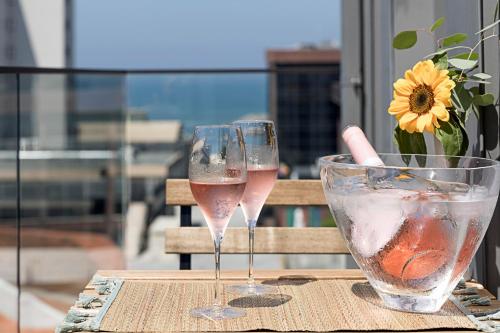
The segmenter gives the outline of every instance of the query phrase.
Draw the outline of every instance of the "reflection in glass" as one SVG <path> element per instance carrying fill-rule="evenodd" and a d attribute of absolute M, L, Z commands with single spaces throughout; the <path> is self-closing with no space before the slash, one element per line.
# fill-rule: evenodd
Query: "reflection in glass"
<path fill-rule="evenodd" d="M 18 256 L 17 211 L 17 185 L 16 158 L 17 136 L 17 79 L 15 74 L 0 74 L 0 292 L 1 298 L 0 305 L 0 332 L 15 332 L 17 325 L 18 288 L 17 283 L 18 276 L 17 265 Z"/>
<path fill-rule="evenodd" d="M 125 195 L 122 174 L 122 152 L 124 145 L 125 114 L 123 88 L 124 77 L 119 75 L 86 74 L 78 75 L 48 74 L 22 74 L 20 78 L 21 130 L 20 174 L 21 182 L 21 266 L 20 277 L 23 296 L 34 301 L 22 302 L 21 309 L 22 326 L 27 329 L 53 330 L 96 271 L 100 269 L 125 269 L 125 263 L 122 248 L 122 218 Z"/>

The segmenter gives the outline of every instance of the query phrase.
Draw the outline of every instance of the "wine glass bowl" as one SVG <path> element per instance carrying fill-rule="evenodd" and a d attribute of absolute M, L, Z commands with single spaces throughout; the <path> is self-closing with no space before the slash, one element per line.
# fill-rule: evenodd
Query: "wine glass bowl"
<path fill-rule="evenodd" d="M 485 234 L 495 208 L 500 188 L 500 162 L 479 158 L 423 155 L 379 154 L 385 166 L 364 166 L 356 164 L 351 155 L 327 156 L 320 158 L 321 176 L 324 193 L 330 209 L 352 255 L 372 286 L 388 307 L 403 311 L 420 312 L 436 312 L 441 308 L 467 269 Z"/>
<path fill-rule="evenodd" d="M 228 224 L 243 194 L 247 180 L 247 171 L 245 150 L 242 132 L 239 127 L 230 125 L 221 125 L 219 126 L 199 126 L 194 129 L 192 148 L 189 160 L 189 175 L 190 187 L 194 198 L 200 208 L 208 226 L 214 243 L 214 248 L 216 272 L 216 280 L 213 306 L 208 307 L 192 309 L 191 314 L 196 317 L 208 318 L 215 320 L 240 317 L 246 314 L 244 310 L 223 306 L 221 300 L 220 267 L 220 249 L 223 237 Z"/>

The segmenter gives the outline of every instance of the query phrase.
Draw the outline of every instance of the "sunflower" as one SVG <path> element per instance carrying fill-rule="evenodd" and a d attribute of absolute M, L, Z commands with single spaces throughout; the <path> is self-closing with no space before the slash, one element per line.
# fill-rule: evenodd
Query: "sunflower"
<path fill-rule="evenodd" d="M 393 100 L 388 109 L 388 113 L 395 116 L 399 123 L 400 128 L 410 133 L 427 131 L 434 134 L 434 129 L 440 127 L 438 120 L 445 122 L 449 121 L 450 117 L 448 108 L 452 106 L 451 99 L 451 91 L 455 86 L 455 82 L 448 77 L 448 71 L 438 69 L 431 60 L 425 60 L 417 63 L 411 70 L 407 70 L 403 79 L 398 79 L 394 84 L 394 91 Z"/>

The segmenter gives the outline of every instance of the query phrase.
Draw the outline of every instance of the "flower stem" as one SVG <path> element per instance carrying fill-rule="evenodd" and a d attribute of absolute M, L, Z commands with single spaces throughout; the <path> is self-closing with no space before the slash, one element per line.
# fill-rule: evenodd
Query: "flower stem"
<path fill-rule="evenodd" d="M 469 55 L 467 58 L 467 60 L 470 60 L 470 56 L 471 57 L 474 50 L 482 43 L 488 39 L 496 36 L 496 34 L 492 34 L 492 35 L 486 37 L 479 40 L 473 48 L 471 48 Z M 463 72 L 464 74 L 464 70 L 463 68 L 458 79 L 458 81 L 460 81 L 462 80 Z"/>

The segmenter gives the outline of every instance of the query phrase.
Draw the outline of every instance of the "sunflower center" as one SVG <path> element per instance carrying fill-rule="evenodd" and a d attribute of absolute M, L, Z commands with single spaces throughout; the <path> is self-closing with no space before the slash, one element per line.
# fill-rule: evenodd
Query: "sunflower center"
<path fill-rule="evenodd" d="M 418 114 L 422 114 L 428 112 L 432 107 L 434 103 L 434 95 L 432 90 L 429 86 L 425 85 L 418 85 L 413 91 L 409 98 L 410 102 L 410 111 Z"/>

